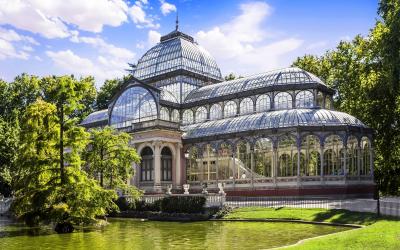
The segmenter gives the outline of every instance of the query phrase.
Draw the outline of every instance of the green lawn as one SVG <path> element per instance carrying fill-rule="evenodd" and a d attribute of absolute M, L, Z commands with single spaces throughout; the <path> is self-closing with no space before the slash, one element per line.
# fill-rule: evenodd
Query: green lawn
<path fill-rule="evenodd" d="M 301 244 L 289 247 L 291 249 L 400 249 L 400 220 L 392 217 L 382 217 L 378 218 L 375 214 L 354 212 L 343 210 L 309 209 L 279 208 L 281 209 L 252 207 L 237 209 L 223 218 L 228 219 L 285 219 L 300 220 L 320 222 L 327 222 L 347 224 L 354 224 L 365 225 L 366 227 L 358 229 L 346 231 L 304 241 Z"/>

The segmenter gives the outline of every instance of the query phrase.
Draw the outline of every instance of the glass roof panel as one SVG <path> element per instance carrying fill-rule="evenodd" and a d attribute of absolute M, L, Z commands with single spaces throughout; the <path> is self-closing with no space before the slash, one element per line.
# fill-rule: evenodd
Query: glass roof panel
<path fill-rule="evenodd" d="M 223 119 L 214 121 L 210 121 L 181 127 L 184 132 L 183 139 L 199 138 L 200 137 L 217 135 L 264 129 L 275 129 L 284 127 L 307 126 L 319 126 L 326 125 L 330 126 L 349 125 L 353 126 L 366 127 L 364 124 L 354 117 L 348 114 L 332 110 L 318 109 L 293 109 L 291 110 L 283 110 L 259 113 Z"/>
<path fill-rule="evenodd" d="M 104 110 L 97 111 L 90 114 L 80 123 L 82 124 L 89 124 L 102 121 L 107 121 L 108 119 L 108 109 L 104 109 Z"/>

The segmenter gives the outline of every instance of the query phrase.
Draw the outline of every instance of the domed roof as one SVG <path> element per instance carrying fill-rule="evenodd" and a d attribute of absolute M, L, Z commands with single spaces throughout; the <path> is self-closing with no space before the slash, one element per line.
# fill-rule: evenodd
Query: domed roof
<path fill-rule="evenodd" d="M 195 40 L 188 35 L 176 30 L 161 38 L 159 43 L 146 52 L 138 62 L 137 66 L 134 73 L 134 77 L 144 80 L 178 70 L 185 70 L 203 76 L 212 80 L 222 81 L 222 76 L 219 68 L 213 57 L 203 48 L 193 41 Z"/>
<path fill-rule="evenodd" d="M 189 94 L 185 100 L 185 103 L 189 103 L 199 101 L 205 99 L 210 99 L 218 97 L 242 92 L 252 90 L 278 85 L 303 84 L 311 83 L 320 84 L 326 86 L 323 81 L 314 75 L 302 69 L 295 67 L 289 67 L 291 68 L 286 68 L 267 72 L 237 79 L 218 83 L 205 86 L 194 90 Z"/>
<path fill-rule="evenodd" d="M 311 127 L 314 126 L 351 126 L 367 128 L 360 120 L 346 113 L 336 111 L 323 109 L 293 109 L 291 110 L 283 110 L 266 112 L 218 120 L 204 122 L 182 127 L 183 132 L 184 130 L 183 139 L 189 139 L 209 136 L 213 136 L 221 134 L 226 134 L 269 129 L 273 129 L 303 126 Z"/>

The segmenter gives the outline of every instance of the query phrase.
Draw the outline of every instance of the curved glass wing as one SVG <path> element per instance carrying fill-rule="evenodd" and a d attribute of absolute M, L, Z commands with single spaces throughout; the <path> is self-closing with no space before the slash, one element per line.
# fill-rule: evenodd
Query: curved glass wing
<path fill-rule="evenodd" d="M 152 94 L 146 89 L 138 86 L 134 86 L 127 89 L 119 96 L 111 110 L 110 124 L 117 128 L 129 126 L 134 123 L 157 118 L 157 106 L 154 98 Z"/>
<path fill-rule="evenodd" d="M 287 84 L 295 84 L 316 83 L 325 85 L 319 78 L 304 70 L 294 67 L 284 69 L 271 71 L 255 75 L 210 85 L 202 87 L 191 92 L 185 100 L 185 103 L 189 103 L 201 100 L 218 97 L 251 90 L 268 87 L 269 86 Z"/>
<path fill-rule="evenodd" d="M 81 122 L 82 125 L 94 123 L 102 121 L 107 121 L 108 119 L 108 109 L 104 109 L 104 110 L 97 111 L 90 114 Z"/>
<path fill-rule="evenodd" d="M 326 125 L 331 126 L 348 125 L 362 127 L 366 127 L 363 123 L 356 118 L 348 114 L 336 111 L 321 109 L 293 109 L 289 110 L 284 110 L 259 113 L 229 118 L 190 125 L 181 127 L 184 132 L 183 139 L 196 138 L 221 134 L 227 134 L 247 131 L 251 131 L 265 129 L 270 129 L 287 127 L 304 126 L 319 126 Z"/>

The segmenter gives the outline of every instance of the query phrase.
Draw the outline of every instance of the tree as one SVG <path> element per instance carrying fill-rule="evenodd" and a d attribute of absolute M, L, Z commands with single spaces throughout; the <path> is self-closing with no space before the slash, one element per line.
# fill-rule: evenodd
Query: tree
<path fill-rule="evenodd" d="M 398 65 L 400 65 L 400 3 L 396 0 L 381 0 L 378 12 L 381 18 L 370 32 L 367 37 L 357 36 L 350 42 L 341 41 L 336 49 L 327 52 L 321 57 L 307 55 L 296 60 L 293 64 L 319 76 L 325 80 L 327 84 L 336 90 L 335 105 L 338 109 L 349 113 L 359 118 L 376 131 L 374 143 L 376 155 L 375 166 L 375 177 L 380 190 L 386 194 L 400 194 L 400 69 Z"/>
<path fill-rule="evenodd" d="M 128 144 L 132 137 L 128 134 L 123 132 L 119 132 L 111 127 L 106 127 L 102 129 L 94 129 L 90 131 L 91 137 L 90 143 L 85 152 L 86 168 L 87 172 L 92 176 L 97 176 L 99 173 L 100 184 L 102 187 L 106 186 L 112 189 L 120 189 L 125 191 L 136 197 L 138 193 L 137 189 L 126 184 L 129 178 L 134 174 L 132 164 L 140 162 L 140 158 L 133 147 Z M 107 184 L 105 183 L 105 179 L 107 180 Z"/>
<path fill-rule="evenodd" d="M 15 192 L 15 198 L 12 209 L 17 216 L 24 218 L 28 225 L 36 225 L 41 221 L 54 222 L 58 225 L 68 225 L 79 224 L 93 222 L 97 217 L 105 214 L 107 209 L 116 208 L 112 201 L 115 197 L 115 192 L 102 189 L 93 179 L 88 178 L 85 172 L 81 170 L 81 161 L 79 155 L 87 143 L 88 135 L 85 131 L 74 130 L 73 142 L 68 141 L 68 149 L 65 153 L 67 160 L 65 164 L 66 168 L 63 177 L 60 176 L 59 168 L 60 156 L 59 152 L 60 130 L 60 124 L 56 105 L 48 103 L 41 99 L 27 107 L 21 125 L 21 146 L 18 158 L 18 167 L 13 174 L 13 188 Z"/>

